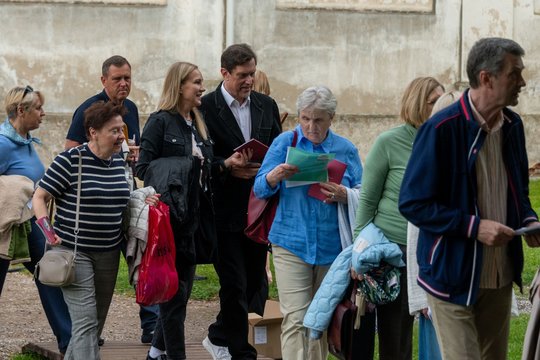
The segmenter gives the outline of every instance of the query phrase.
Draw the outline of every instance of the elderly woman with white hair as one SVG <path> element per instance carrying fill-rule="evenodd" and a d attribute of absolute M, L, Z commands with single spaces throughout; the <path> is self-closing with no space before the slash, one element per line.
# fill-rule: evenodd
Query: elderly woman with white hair
<path fill-rule="evenodd" d="M 281 309 L 284 316 L 282 326 L 281 343 L 283 359 L 292 359 L 311 360 L 327 358 L 327 345 L 325 337 L 320 340 L 309 339 L 303 326 L 304 315 L 313 297 L 330 266 L 342 249 L 342 242 L 340 237 L 341 219 L 338 223 L 338 211 L 346 207 L 351 189 L 358 188 L 361 181 L 362 167 L 358 152 L 354 144 L 330 130 L 335 113 L 337 102 L 331 91 L 325 86 L 309 87 L 301 93 L 297 100 L 298 120 L 299 124 L 293 131 L 285 132 L 274 140 L 256 177 L 254 191 L 258 198 L 267 198 L 279 192 L 279 203 L 273 225 L 269 234 L 269 239 L 272 244 L 277 285 Z M 285 163 L 288 146 L 294 146 L 303 151 L 325 154 L 335 154 L 335 159 L 347 165 L 341 184 L 330 182 L 320 183 L 322 192 L 327 198 L 323 201 L 308 195 L 309 186 L 286 187 L 284 182 L 299 170 L 296 167 Z"/>

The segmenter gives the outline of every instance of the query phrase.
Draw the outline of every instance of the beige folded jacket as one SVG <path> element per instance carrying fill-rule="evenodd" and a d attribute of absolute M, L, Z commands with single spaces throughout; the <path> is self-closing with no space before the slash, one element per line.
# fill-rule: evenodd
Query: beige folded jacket
<path fill-rule="evenodd" d="M 33 211 L 28 205 L 32 198 L 34 191 L 34 182 L 30 179 L 24 176 L 16 175 L 0 175 L 0 209 L 2 209 L 2 216 L 0 216 L 0 258 L 10 259 L 7 255 L 11 239 L 11 230 L 13 225 L 20 224 L 30 219 L 33 215 Z"/>

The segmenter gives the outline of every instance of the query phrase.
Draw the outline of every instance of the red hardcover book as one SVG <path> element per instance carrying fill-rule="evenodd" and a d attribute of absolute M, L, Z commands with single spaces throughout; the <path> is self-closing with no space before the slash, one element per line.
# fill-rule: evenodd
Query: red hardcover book
<path fill-rule="evenodd" d="M 338 160 L 334 159 L 328 163 L 328 181 L 336 183 L 341 185 L 341 182 L 348 165 Z M 321 187 L 319 183 L 313 184 L 308 188 L 308 195 L 313 197 L 321 201 L 325 201 L 327 198 L 321 190 Z"/>
<path fill-rule="evenodd" d="M 251 139 L 233 150 L 236 152 L 241 152 L 244 150 L 250 149 L 254 152 L 252 156 L 251 161 L 262 162 L 266 153 L 268 150 L 268 146 L 255 139 Z"/>

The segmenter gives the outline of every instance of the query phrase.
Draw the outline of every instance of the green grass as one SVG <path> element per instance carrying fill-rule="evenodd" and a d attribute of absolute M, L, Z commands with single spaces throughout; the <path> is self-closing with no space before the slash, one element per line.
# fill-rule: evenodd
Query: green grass
<path fill-rule="evenodd" d="M 206 277 L 206 280 L 195 281 L 192 291 L 191 299 L 208 301 L 211 300 L 217 300 L 219 295 L 219 279 L 214 269 L 213 265 L 198 265 L 196 271 L 197 275 Z M 115 291 L 118 293 L 132 297 L 135 297 L 134 289 L 129 283 L 127 264 L 123 258 L 121 258 Z M 277 299 L 277 289 L 275 281 L 269 286 L 269 297 L 272 299 Z M 275 279 L 274 267 L 271 260 L 271 270 L 273 274 L 273 279 Z"/>
<path fill-rule="evenodd" d="M 192 290 L 191 299 L 202 300 L 217 300 L 220 287 L 218 277 L 214 269 L 213 265 L 198 265 L 196 271 L 196 275 L 208 277 L 206 280 L 195 281 L 194 285 Z"/>
<path fill-rule="evenodd" d="M 525 261 L 523 274 L 523 278 L 524 284 L 528 287 L 532 280 L 540 264 L 540 249 L 536 248 L 529 248 L 524 241 L 524 251 Z M 530 182 L 530 198 L 533 209 L 540 215 L 540 180 L 535 180 Z"/>
<path fill-rule="evenodd" d="M 219 285 L 219 281 L 212 265 L 198 265 L 196 271 L 197 275 L 206 276 L 207 280 L 195 281 L 191 298 L 197 300 L 214 300 L 218 299 Z M 518 317 L 512 318 L 511 323 L 508 359 L 517 359 L 521 358 L 524 336 L 529 318 L 529 314 L 523 314 Z M 523 276 L 523 280 L 525 285 L 524 294 L 520 294 L 518 289 L 516 289 L 516 295 L 522 299 L 528 297 L 528 288 L 536 272 L 540 263 L 540 249 L 536 249 L 530 248 L 524 243 L 525 262 Z M 134 297 L 134 292 L 133 287 L 129 285 L 127 270 L 127 265 L 122 258 L 117 280 L 116 291 L 119 293 Z M 540 180 L 535 180 L 530 182 L 530 197 L 532 205 L 536 212 L 540 214 Z M 16 354 L 10 360 L 42 360 L 43 358 L 35 354 Z M 272 262 L 271 265 L 274 281 L 270 286 L 270 298 L 277 299 L 277 290 L 275 282 L 275 275 Z M 413 346 L 413 358 L 417 360 L 417 326 L 415 323 Z M 378 359 L 378 354 L 376 349 L 375 359 Z M 335 359 L 330 356 L 329 359 Z"/>
<path fill-rule="evenodd" d="M 45 360 L 46 358 L 35 353 L 23 353 L 21 354 L 17 354 L 11 357 L 11 360 Z"/>
<path fill-rule="evenodd" d="M 509 342 L 509 352 L 508 359 L 521 359 L 522 352 L 524 339 L 527 326 L 529 318 L 529 314 L 522 314 L 518 317 L 513 317 L 511 320 Z"/>

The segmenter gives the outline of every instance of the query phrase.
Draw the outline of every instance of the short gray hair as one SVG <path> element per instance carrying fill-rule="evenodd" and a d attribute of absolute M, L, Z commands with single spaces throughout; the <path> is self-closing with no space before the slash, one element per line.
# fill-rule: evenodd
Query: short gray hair
<path fill-rule="evenodd" d="M 473 89 L 479 87 L 479 73 L 484 70 L 494 75 L 499 75 L 503 68 L 506 54 L 510 54 L 521 57 L 525 55 L 524 49 L 516 42 L 512 40 L 503 38 L 494 37 L 490 38 L 484 38 L 477 41 L 470 50 L 467 61 L 467 73 L 470 85 Z"/>
<path fill-rule="evenodd" d="M 337 101 L 335 97 L 329 88 L 325 86 L 313 86 L 304 90 L 299 96 L 296 103 L 298 115 L 307 108 L 312 107 L 315 109 L 326 111 L 330 116 L 334 116 L 337 105 Z"/>
<path fill-rule="evenodd" d="M 120 67 L 121 67 L 127 64 L 131 70 L 131 66 L 127 59 L 122 56 L 118 55 L 114 55 L 104 61 L 102 65 L 102 76 L 107 77 L 111 66 Z"/>

